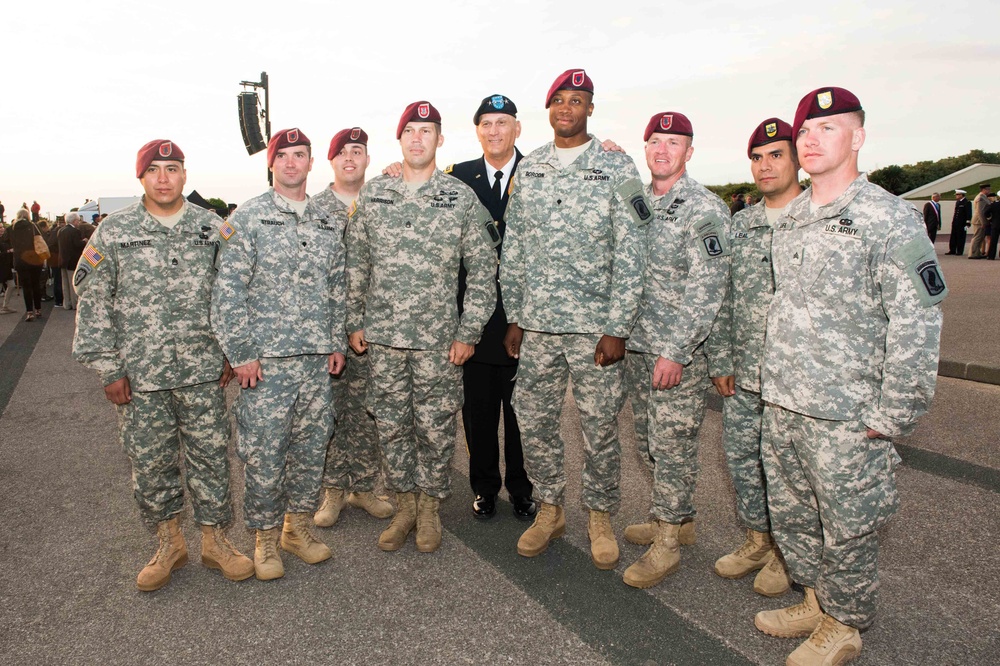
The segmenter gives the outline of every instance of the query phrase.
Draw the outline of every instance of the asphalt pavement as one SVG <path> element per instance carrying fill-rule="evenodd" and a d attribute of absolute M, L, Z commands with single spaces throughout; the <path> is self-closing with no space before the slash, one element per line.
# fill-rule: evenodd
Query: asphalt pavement
<path fill-rule="evenodd" d="M 721 449 L 720 400 L 713 400 L 700 434 L 697 543 L 682 548 L 681 568 L 655 588 L 640 592 L 622 584 L 622 572 L 645 551 L 621 539 L 623 527 L 646 518 L 651 480 L 635 452 L 629 407 L 621 415 L 623 503 L 613 522 L 623 557 L 616 571 L 597 571 L 590 562 L 585 511 L 580 503 L 581 434 L 571 399 L 562 419 L 569 477 L 566 535 L 536 559 L 519 558 L 514 545 L 525 524 L 516 521 L 503 501 L 493 521 L 473 520 L 465 448 L 460 435 L 453 467 L 453 496 L 442 505 L 443 545 L 436 554 L 417 553 L 411 540 L 399 553 L 381 553 L 374 544 L 385 524 L 349 507 L 335 527 L 316 531 L 333 550 L 334 559 L 313 567 L 286 555 L 284 579 L 231 583 L 199 564 L 200 537 L 187 508 L 181 521 L 192 558 L 160 592 L 140 593 L 134 577 L 154 552 L 154 540 L 142 525 L 132 498 L 129 464 L 117 441 L 115 416 L 95 375 L 69 358 L 74 313 L 45 306 L 41 322 L 23 322 L 16 315 L 0 316 L 0 663 L 5 664 L 486 664 L 780 664 L 799 641 L 769 638 L 753 628 L 754 613 L 799 601 L 798 590 L 776 600 L 752 592 L 752 577 L 733 582 L 714 575 L 713 561 L 741 543 L 732 490 Z M 996 574 L 1000 533 L 1000 419 L 990 407 L 1000 402 L 1000 385 L 941 376 L 934 405 L 913 436 L 895 442 L 905 462 L 897 473 L 903 507 L 881 534 L 881 605 L 876 626 L 863 634 L 864 650 L 856 664 L 992 664 L 1000 662 L 1000 586 Z M 988 344 L 997 329 L 1000 264 L 943 256 L 942 267 L 951 292 L 946 302 L 941 366 L 1000 368 L 1000 352 Z M 241 524 L 242 469 L 234 457 L 232 488 L 238 523 L 230 532 L 236 545 L 250 554 L 254 538 Z"/>

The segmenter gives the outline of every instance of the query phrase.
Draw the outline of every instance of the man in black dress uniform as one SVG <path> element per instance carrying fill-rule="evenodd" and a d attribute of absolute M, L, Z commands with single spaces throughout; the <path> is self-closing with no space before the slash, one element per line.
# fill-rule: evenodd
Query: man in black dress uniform
<path fill-rule="evenodd" d="M 470 484 L 476 496 L 473 506 L 474 517 L 488 519 L 495 514 L 495 501 L 501 487 L 498 428 L 501 411 L 504 419 L 504 445 L 505 475 L 504 482 L 516 517 L 523 520 L 533 520 L 537 507 L 531 497 L 533 489 L 524 468 L 520 431 L 511 403 L 517 360 L 509 357 L 502 344 L 507 328 L 506 317 L 498 283 L 496 309 L 488 323 L 473 355 L 464 366 L 464 396 L 463 419 L 470 460 Z M 504 216 L 507 205 L 510 180 L 522 155 L 514 146 L 522 128 L 516 118 L 516 105 L 504 95 L 492 95 L 484 98 L 474 116 L 476 131 L 484 152 L 483 157 L 447 167 L 444 171 L 470 186 L 496 222 L 501 238 L 505 232 Z M 461 312 L 465 289 L 465 266 L 460 269 L 458 299 Z M 499 258 L 501 248 L 496 247 Z"/>
<path fill-rule="evenodd" d="M 963 256 L 966 240 L 966 230 L 970 223 L 972 218 L 972 208 L 971 204 L 966 197 L 966 192 L 958 188 L 955 192 L 956 200 L 949 240 L 949 250 L 947 254 Z"/>

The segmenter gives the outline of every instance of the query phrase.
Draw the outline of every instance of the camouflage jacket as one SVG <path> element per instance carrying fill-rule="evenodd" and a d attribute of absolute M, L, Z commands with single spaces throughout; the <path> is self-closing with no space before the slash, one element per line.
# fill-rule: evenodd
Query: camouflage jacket
<path fill-rule="evenodd" d="M 311 197 L 314 204 L 326 211 L 331 219 L 331 222 L 335 221 L 340 225 L 341 233 L 343 236 L 350 215 L 351 207 L 340 200 L 333 192 L 331 188 L 332 183 L 319 193 Z"/>
<path fill-rule="evenodd" d="M 861 420 L 866 426 L 891 437 L 911 433 L 917 418 L 928 409 L 935 390 L 942 316 L 939 304 L 948 292 L 919 213 L 904 201 L 871 183 L 863 173 L 834 201 L 810 213 L 811 187 L 790 203 L 773 232 L 772 251 L 776 291 L 769 311 L 762 369 L 762 393 L 765 400 L 806 415 L 831 420 Z"/>
<path fill-rule="evenodd" d="M 551 141 L 522 159 L 511 181 L 512 190 L 505 218 L 507 227 L 501 263 L 501 286 L 508 322 L 517 323 L 524 329 L 554 333 L 599 333 L 627 338 L 638 315 L 646 246 L 640 228 L 652 218 L 634 162 L 622 153 L 606 152 L 592 135 L 593 143 L 565 170 Z"/>
<path fill-rule="evenodd" d="M 473 190 L 457 179 L 437 170 L 414 194 L 401 178 L 379 177 L 364 185 L 347 228 L 348 333 L 364 329 L 366 341 L 393 347 L 425 350 L 448 349 L 454 340 L 475 345 L 496 306 L 495 272 L 497 259 L 494 247 L 500 240 L 495 225 Z M 463 261 L 468 273 L 463 312 L 460 317 L 457 304 L 459 266 Z"/>
<path fill-rule="evenodd" d="M 713 377 L 735 375 L 736 384 L 746 390 L 760 393 L 760 368 L 768 310 L 774 291 L 774 281 L 771 257 L 772 230 L 765 212 L 765 201 L 737 212 L 732 219 L 730 239 L 732 249 L 729 289 L 704 349 L 709 360 L 709 374 Z"/>
<path fill-rule="evenodd" d="M 108 216 L 90 239 L 77 266 L 73 282 L 80 298 L 72 355 L 84 365 L 97 371 L 104 386 L 127 376 L 133 391 L 165 390 L 217 380 L 223 369 L 223 354 L 210 327 L 210 301 L 215 272 L 213 266 L 218 248 L 217 232 L 222 222 L 215 214 L 188 203 L 180 220 L 172 229 L 163 226 L 149 214 L 141 201 Z"/>
<path fill-rule="evenodd" d="M 730 248 L 728 239 L 729 211 L 720 198 L 699 184 L 685 173 L 663 196 L 654 199 L 651 185 L 646 187 L 645 193 L 652 206 L 653 220 L 643 227 L 647 249 L 639 317 L 626 345 L 629 350 L 658 355 L 684 365 L 690 364 L 694 353 L 706 339 L 726 294 L 729 274 Z"/>
<path fill-rule="evenodd" d="M 310 198 L 302 218 L 272 190 L 243 203 L 221 227 L 222 246 L 218 260 L 218 275 L 212 294 L 212 327 L 232 365 L 237 366 L 262 358 L 331 353 L 347 349 L 344 334 L 344 250 L 341 224 Z"/>

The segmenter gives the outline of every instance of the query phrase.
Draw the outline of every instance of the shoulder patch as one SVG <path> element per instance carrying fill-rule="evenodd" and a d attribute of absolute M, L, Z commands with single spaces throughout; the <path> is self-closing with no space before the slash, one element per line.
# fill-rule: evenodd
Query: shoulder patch
<path fill-rule="evenodd" d="M 74 275 L 73 282 L 74 287 L 78 287 L 88 275 L 92 272 L 93 268 L 92 268 L 85 264 L 80 264 Z"/>
<path fill-rule="evenodd" d="M 220 228 L 220 234 L 223 239 L 227 241 L 235 234 L 236 230 L 230 223 L 227 219 Z"/>
<path fill-rule="evenodd" d="M 451 165 L 446 166 L 444 170 L 442 171 L 446 174 L 451 174 L 454 168 L 454 164 L 449 164 Z"/>
<path fill-rule="evenodd" d="M 942 274 L 933 248 L 926 237 L 915 237 L 898 249 L 893 258 L 894 263 L 905 272 L 914 287 L 921 305 L 928 307 L 940 303 L 947 295 L 948 289 Z"/>
<path fill-rule="evenodd" d="M 88 244 L 83 253 L 83 256 L 92 267 L 95 268 L 104 260 L 104 256 L 92 245 Z"/>
<path fill-rule="evenodd" d="M 628 211 L 637 226 L 643 226 L 649 222 L 652 218 L 652 213 L 645 198 L 641 182 L 635 178 L 624 181 L 617 189 L 617 193 L 627 205 Z"/>
<path fill-rule="evenodd" d="M 510 178 L 507 193 L 508 197 L 513 194 L 514 188 L 514 178 Z"/>
<path fill-rule="evenodd" d="M 500 245 L 502 240 L 497 223 L 491 219 L 483 223 L 483 229 L 486 239 L 491 247 L 495 248 Z"/>
<path fill-rule="evenodd" d="M 348 211 L 348 217 L 349 219 L 353 217 L 353 216 L 357 210 L 357 199 L 353 199 L 350 207 Z"/>

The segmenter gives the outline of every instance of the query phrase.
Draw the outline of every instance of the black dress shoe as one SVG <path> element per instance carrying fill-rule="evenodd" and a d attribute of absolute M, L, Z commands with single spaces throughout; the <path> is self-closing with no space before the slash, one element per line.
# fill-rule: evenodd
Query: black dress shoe
<path fill-rule="evenodd" d="M 495 514 L 495 503 L 496 495 L 477 495 L 473 503 L 473 511 L 475 519 L 491 519 Z"/>
<path fill-rule="evenodd" d="M 531 497 L 511 496 L 510 500 L 513 505 L 513 512 L 516 518 L 523 521 L 529 521 L 534 519 L 537 511 L 537 503 Z"/>

